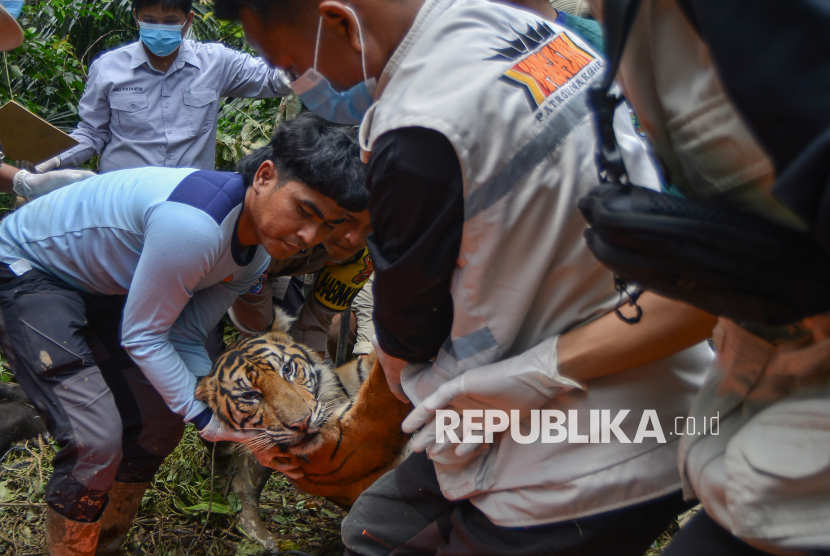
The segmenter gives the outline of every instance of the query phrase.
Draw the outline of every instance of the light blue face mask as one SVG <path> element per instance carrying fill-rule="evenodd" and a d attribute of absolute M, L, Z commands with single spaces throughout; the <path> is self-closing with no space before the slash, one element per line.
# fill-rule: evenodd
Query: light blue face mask
<path fill-rule="evenodd" d="M 183 25 L 154 24 L 139 22 L 141 40 L 153 54 L 163 57 L 170 55 L 179 47 L 182 41 L 182 32 Z"/>
<path fill-rule="evenodd" d="M 25 0 L 0 0 L 0 3 L 5 9 L 14 19 L 18 19 L 21 12 L 24 6 Z"/>
<path fill-rule="evenodd" d="M 322 18 L 319 20 L 314 59 L 314 66 L 297 79 L 288 84 L 308 109 L 319 116 L 333 123 L 353 125 L 360 124 L 365 114 L 373 102 L 373 94 L 376 84 L 376 80 L 367 78 L 366 74 L 362 35 L 359 20 L 357 24 L 361 45 L 361 58 L 364 81 L 356 85 L 347 91 L 342 93 L 334 91 L 327 79 L 316 71 L 322 27 Z"/>

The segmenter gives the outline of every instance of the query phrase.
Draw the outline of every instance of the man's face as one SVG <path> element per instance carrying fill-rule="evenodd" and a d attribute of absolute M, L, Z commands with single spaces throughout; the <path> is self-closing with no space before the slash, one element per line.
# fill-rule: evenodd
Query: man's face
<path fill-rule="evenodd" d="M 298 77 L 313 67 L 319 19 L 315 13 L 299 15 L 291 23 L 281 20 L 276 22 L 270 21 L 266 22 L 255 13 L 243 6 L 240 13 L 246 38 L 250 46 L 271 66 L 281 68 Z M 321 33 L 317 69 L 331 84 L 335 90 L 344 91 L 364 80 L 360 51 L 355 48 L 353 37 L 335 20 L 324 17 Z"/>
<path fill-rule="evenodd" d="M 280 184 L 272 161 L 265 161 L 257 173 L 246 201 L 250 206 L 253 228 L 258 239 L 270 256 L 276 259 L 285 259 L 303 250 L 320 243 L 345 218 L 346 210 L 338 206 L 336 202 L 300 182 L 288 180 Z"/>
<path fill-rule="evenodd" d="M 327 237 L 323 240 L 323 244 L 329 255 L 338 260 L 346 260 L 366 247 L 366 237 L 371 233 L 368 210 L 357 213 L 347 213 L 344 222 L 337 224 Z"/>
<path fill-rule="evenodd" d="M 180 10 L 164 10 L 163 5 L 160 3 L 153 6 L 147 6 L 137 12 L 133 10 L 136 21 L 151 24 L 182 25 L 182 38 L 189 28 L 193 18 L 193 12 L 187 13 Z"/>

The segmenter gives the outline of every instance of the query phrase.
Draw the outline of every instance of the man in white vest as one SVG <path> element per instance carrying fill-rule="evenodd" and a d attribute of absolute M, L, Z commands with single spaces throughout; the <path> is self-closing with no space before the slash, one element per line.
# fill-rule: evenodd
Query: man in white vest
<path fill-rule="evenodd" d="M 342 524 L 346 554 L 538 554 L 640 556 L 682 508 L 674 424 L 685 416 L 712 355 L 700 341 L 711 333 L 712 320 L 696 311 L 653 297 L 640 298 L 644 316 L 638 326 L 627 326 L 612 313 L 619 298 L 612 275 L 595 261 L 581 238 L 585 226 L 576 201 L 598 182 L 594 135 L 585 91 L 600 78 L 605 63 L 559 16 L 554 20 L 485 0 L 282 0 L 216 0 L 216 17 L 242 20 L 249 42 L 271 63 L 299 76 L 290 86 L 302 95 L 314 90 L 327 98 L 311 108 L 336 119 L 364 91 L 370 91 L 375 102 L 362 119 L 361 142 L 369 167 L 371 234 L 368 243 L 375 266 L 375 319 L 378 353 L 391 388 L 417 406 L 403 426 L 410 431 L 425 425 L 414 441 L 416 453 L 365 491 Z M 566 412 L 569 441 L 521 443 L 509 430 L 494 434 L 492 443 L 454 445 L 436 441 L 432 416 L 441 409 L 519 410 L 519 430 L 528 435 L 541 409 Z M 623 107 L 614 121 L 634 180 L 657 187 L 657 177 Z"/>

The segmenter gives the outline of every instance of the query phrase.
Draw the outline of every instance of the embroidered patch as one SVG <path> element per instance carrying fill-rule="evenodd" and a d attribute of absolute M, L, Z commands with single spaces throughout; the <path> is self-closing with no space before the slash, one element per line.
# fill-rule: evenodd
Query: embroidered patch
<path fill-rule="evenodd" d="M 587 85 L 589 80 L 599 73 L 604 64 L 602 60 L 588 50 L 578 45 L 567 31 L 556 33 L 548 24 L 540 22 L 535 29 L 529 26 L 524 33 L 517 33 L 517 38 L 513 40 L 503 39 L 509 46 L 505 48 L 493 49 L 498 53 L 489 60 L 514 60 L 513 64 L 504 72 L 501 79 L 507 83 L 521 88 L 525 91 L 532 110 L 540 110 L 536 117 L 540 122 L 544 115 L 540 109 L 544 108 L 546 113 L 550 113 Z"/>
<path fill-rule="evenodd" d="M 265 283 L 268 277 L 268 273 L 264 272 L 258 277 L 256 282 L 250 287 L 248 293 L 253 294 L 258 294 L 262 292 Z"/>

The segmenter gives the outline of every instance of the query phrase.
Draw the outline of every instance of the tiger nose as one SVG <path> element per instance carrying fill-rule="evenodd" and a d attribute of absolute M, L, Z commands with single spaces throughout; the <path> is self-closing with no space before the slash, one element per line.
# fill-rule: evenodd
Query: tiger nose
<path fill-rule="evenodd" d="M 303 418 L 289 425 L 289 428 L 295 431 L 300 432 L 307 431 L 309 423 L 311 414 L 309 413 Z"/>

